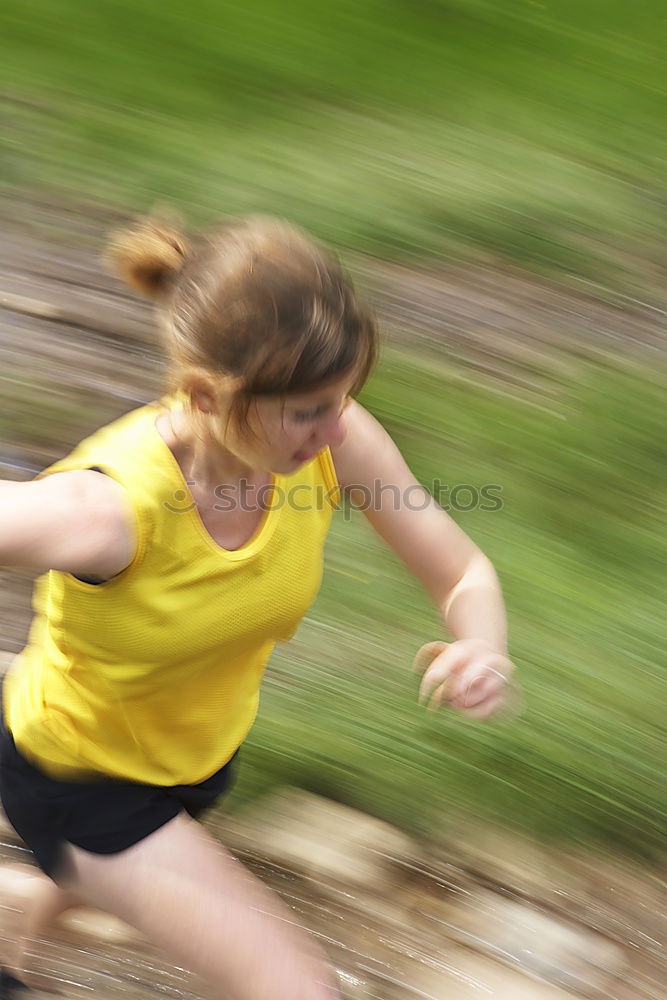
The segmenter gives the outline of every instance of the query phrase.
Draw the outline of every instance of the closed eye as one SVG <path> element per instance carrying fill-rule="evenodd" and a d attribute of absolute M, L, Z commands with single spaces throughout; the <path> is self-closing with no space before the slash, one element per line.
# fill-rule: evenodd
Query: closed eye
<path fill-rule="evenodd" d="M 294 415 L 294 419 L 299 422 L 308 422 L 314 420 L 327 411 L 331 407 L 327 406 L 322 406 L 313 410 L 307 411 L 295 411 Z"/>

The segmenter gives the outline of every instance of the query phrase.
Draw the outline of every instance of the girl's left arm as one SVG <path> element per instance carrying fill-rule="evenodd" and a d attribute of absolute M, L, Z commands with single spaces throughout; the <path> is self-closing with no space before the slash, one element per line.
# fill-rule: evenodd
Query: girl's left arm
<path fill-rule="evenodd" d="M 515 669 L 508 657 L 506 614 L 499 581 L 491 562 L 417 481 L 385 429 L 359 404 L 352 400 L 345 411 L 346 440 L 332 452 L 338 480 L 353 504 L 362 510 L 374 528 L 429 591 L 455 641 L 429 643 L 420 650 L 414 665 L 425 670 L 420 694 L 435 707 L 444 701 L 475 718 L 485 718 L 507 704 L 507 682 Z"/>

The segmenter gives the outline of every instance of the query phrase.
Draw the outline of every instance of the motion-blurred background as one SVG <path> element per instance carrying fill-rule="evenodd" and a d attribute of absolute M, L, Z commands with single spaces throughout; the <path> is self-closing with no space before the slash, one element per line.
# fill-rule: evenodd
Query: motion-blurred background
<path fill-rule="evenodd" d="M 443 631 L 426 597 L 358 517 L 336 517 L 323 592 L 294 642 L 275 656 L 234 799 L 237 804 L 287 782 L 363 809 L 411 831 L 438 837 L 452 822 L 499 823 L 560 844 L 657 858 L 665 833 L 665 484 L 665 131 L 664 6 L 659 0 L 448 0 L 341 0 L 337 2 L 181 0 L 5 0 L 2 16 L 1 211 L 0 476 L 25 479 L 91 430 L 159 393 L 162 370 L 147 308 L 105 275 L 99 262 L 104 233 L 131 215 L 165 203 L 182 212 L 194 227 L 253 210 L 288 216 L 336 248 L 381 315 L 386 341 L 383 362 L 361 399 L 394 435 L 413 468 L 496 563 L 510 612 L 511 652 L 520 670 L 528 707 L 520 720 L 483 726 L 420 710 L 410 664 L 418 647 Z M 0 647 L 20 649 L 29 613 L 29 578 L 15 573 L 2 575 Z M 486 511 L 478 497 L 491 484 L 503 502 Z"/>

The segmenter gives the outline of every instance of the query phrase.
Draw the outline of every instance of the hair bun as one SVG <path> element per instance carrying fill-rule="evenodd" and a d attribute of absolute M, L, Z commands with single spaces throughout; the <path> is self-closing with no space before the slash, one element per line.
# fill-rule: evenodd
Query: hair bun
<path fill-rule="evenodd" d="M 158 298 L 170 287 L 180 271 L 190 251 L 188 243 L 171 224 L 158 218 L 150 217 L 140 221 L 133 227 L 112 234 L 105 258 L 108 265 L 131 286 L 149 298 Z"/>

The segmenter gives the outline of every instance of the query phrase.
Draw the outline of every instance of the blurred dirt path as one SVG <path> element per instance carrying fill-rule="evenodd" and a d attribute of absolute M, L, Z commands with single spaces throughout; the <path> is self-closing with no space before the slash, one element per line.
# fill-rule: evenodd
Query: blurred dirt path
<path fill-rule="evenodd" d="M 450 829 L 446 843 L 427 845 L 357 811 L 295 789 L 282 789 L 229 818 L 214 813 L 205 824 L 286 901 L 298 919 L 320 940 L 338 969 L 345 996 L 351 1000 L 476 1000 L 487 995 L 506 1000 L 666 1000 L 665 952 L 666 886 L 659 874 L 621 860 L 563 853 L 500 829 Z M 76 910 L 67 915 L 50 941 L 34 941 L 32 967 L 36 986 L 54 986 L 74 1000 L 92 993 L 104 1000 L 122 995 L 141 1000 L 159 995 L 176 998 L 209 996 L 208 992 L 123 923 L 96 910 Z M 11 830 L 0 831 L 0 960 L 9 947 L 35 875 L 28 856 Z"/>

